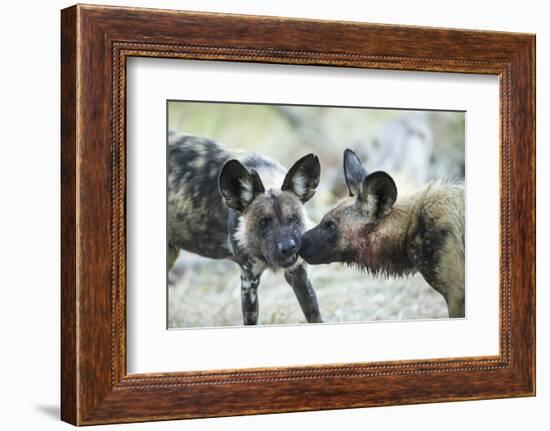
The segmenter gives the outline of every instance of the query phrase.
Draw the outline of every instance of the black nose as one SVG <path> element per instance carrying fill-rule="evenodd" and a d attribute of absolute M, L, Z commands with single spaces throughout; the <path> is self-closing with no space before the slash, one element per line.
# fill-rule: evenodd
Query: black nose
<path fill-rule="evenodd" d="M 282 255 L 287 256 L 294 254 L 297 252 L 297 246 L 295 241 L 291 239 L 286 240 L 282 241 L 278 244 L 278 250 Z"/>

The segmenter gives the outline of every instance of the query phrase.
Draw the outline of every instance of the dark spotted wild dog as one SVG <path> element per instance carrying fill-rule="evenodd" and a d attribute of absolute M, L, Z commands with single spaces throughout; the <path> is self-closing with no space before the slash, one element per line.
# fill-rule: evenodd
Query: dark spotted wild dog
<path fill-rule="evenodd" d="M 308 322 L 322 322 L 314 288 L 308 279 L 304 263 L 298 254 L 307 218 L 303 204 L 314 195 L 320 176 L 320 165 L 317 157 L 312 154 L 302 157 L 288 171 L 276 161 L 257 154 L 228 150 L 208 139 L 171 132 L 169 137 L 168 158 L 168 268 L 171 268 L 181 249 L 214 259 L 230 259 L 239 265 L 241 272 L 241 299 L 244 323 L 248 325 L 258 323 L 258 288 L 261 275 L 265 269 L 283 269 L 286 281 L 292 286 L 301 308 Z"/>
<path fill-rule="evenodd" d="M 356 266 L 374 275 L 401 276 L 419 272 L 430 285 L 443 296 L 447 303 L 449 318 L 464 317 L 465 313 L 465 206 L 463 185 L 433 182 L 416 193 L 397 200 L 397 188 L 390 175 L 381 171 L 368 174 L 353 151 L 347 149 L 344 154 L 344 165 L 345 177 L 350 196 L 326 214 L 319 225 L 303 234 L 300 254 L 310 264 L 342 262 Z"/>

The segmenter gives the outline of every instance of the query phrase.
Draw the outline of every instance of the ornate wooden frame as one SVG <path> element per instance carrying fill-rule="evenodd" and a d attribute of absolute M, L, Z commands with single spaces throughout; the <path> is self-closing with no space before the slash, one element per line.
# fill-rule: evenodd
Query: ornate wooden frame
<path fill-rule="evenodd" d="M 76 425 L 373 406 L 535 395 L 535 35 L 341 22 L 79 5 L 62 10 L 61 42 L 62 198 L 62 338 L 61 419 Z M 326 65 L 364 68 L 492 74 L 500 76 L 501 168 L 500 355 L 493 357 L 446 358 L 433 360 L 344 364 L 320 366 L 128 375 L 125 364 L 125 186 L 125 134 L 126 60 L 130 56 L 136 56 L 311 65 Z"/>

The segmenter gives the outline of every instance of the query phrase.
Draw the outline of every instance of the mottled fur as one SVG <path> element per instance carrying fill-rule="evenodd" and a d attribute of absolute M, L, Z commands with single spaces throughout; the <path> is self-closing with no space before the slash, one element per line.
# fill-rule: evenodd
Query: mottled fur
<path fill-rule="evenodd" d="M 172 267 L 180 248 L 209 258 L 234 260 L 241 268 L 241 294 L 244 320 L 245 324 L 256 324 L 258 317 L 257 289 L 262 272 L 267 268 L 276 270 L 282 267 L 285 271 L 285 277 L 294 290 L 306 317 L 309 322 L 320 322 L 321 318 L 315 294 L 307 277 L 303 262 L 298 254 L 307 219 L 303 205 L 314 193 L 319 181 L 320 167 L 316 156 L 308 155 L 296 162 L 288 172 L 281 164 L 269 158 L 252 153 L 228 150 L 208 139 L 171 132 L 169 134 L 168 159 L 168 268 Z"/>
<path fill-rule="evenodd" d="M 335 262 L 344 262 L 375 275 L 388 276 L 404 276 L 419 272 L 434 289 L 443 295 L 447 303 L 450 317 L 464 317 L 464 301 L 465 205 L 463 185 L 439 182 L 433 182 L 416 193 L 398 200 L 396 186 L 390 176 L 382 171 L 368 175 L 353 152 L 347 150 L 345 154 L 345 173 L 350 195 L 324 216 L 320 224 L 303 235 L 301 254 L 308 263 L 316 264 Z"/>

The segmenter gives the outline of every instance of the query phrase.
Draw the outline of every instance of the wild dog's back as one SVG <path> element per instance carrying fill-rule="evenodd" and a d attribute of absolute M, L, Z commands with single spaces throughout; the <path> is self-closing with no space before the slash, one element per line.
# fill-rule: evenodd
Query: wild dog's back
<path fill-rule="evenodd" d="M 231 158 L 232 153 L 226 150 L 209 139 L 171 132 L 169 136 L 168 155 L 167 214 L 169 243 L 173 246 L 212 258 L 226 258 L 230 256 L 229 249 L 227 245 L 227 208 L 223 201 L 218 189 L 218 174 L 225 161 Z"/>

